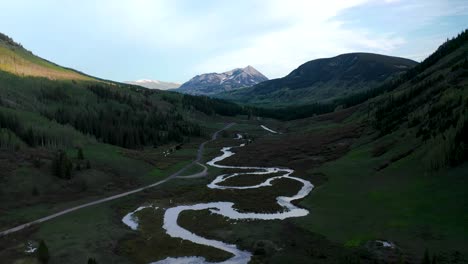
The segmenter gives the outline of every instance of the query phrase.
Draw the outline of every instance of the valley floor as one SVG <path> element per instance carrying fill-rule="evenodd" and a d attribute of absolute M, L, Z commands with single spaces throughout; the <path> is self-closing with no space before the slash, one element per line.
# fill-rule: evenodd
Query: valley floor
<path fill-rule="evenodd" d="M 220 148 L 239 144 L 236 134 L 242 134 L 248 144 L 235 150 L 236 154 L 222 163 L 237 166 L 277 166 L 295 169 L 293 176 L 312 182 L 315 186 L 311 194 L 295 204 L 310 211 L 306 217 L 267 221 L 251 220 L 233 220 L 206 211 L 185 211 L 180 214 L 178 224 L 197 235 L 235 245 L 254 254 L 251 263 L 372 263 L 376 261 L 392 263 L 419 263 L 425 249 L 441 258 L 440 263 L 462 263 L 468 255 L 468 199 L 465 194 L 467 184 L 468 166 L 464 166 L 430 173 L 421 161 L 424 157 L 424 148 L 413 148 L 418 144 L 399 141 L 399 134 L 379 138 L 365 125 L 355 121 L 352 111 L 338 121 L 334 118 L 283 123 L 269 120 L 236 120 L 237 124 L 215 141 L 207 143 L 203 163 L 221 154 Z M 233 201 L 237 210 L 271 213 L 279 210 L 276 197 L 296 194 L 301 187 L 298 182 L 282 179 L 273 182 L 273 188 L 240 190 L 218 190 L 205 187 L 217 176 L 233 170 L 209 167 L 207 177 L 174 179 L 151 189 L 102 204 L 78 210 L 16 233 L 0 238 L 0 258 L 8 263 L 36 263 L 35 255 L 25 252 L 30 242 L 35 245 L 39 240 L 46 240 L 51 256 L 50 263 L 85 263 L 91 256 L 99 263 L 149 263 L 170 257 L 201 256 L 210 261 L 221 261 L 233 256 L 224 251 L 168 236 L 162 227 L 165 209 L 180 205 L 221 201 Z M 1 226 L 6 227 L 40 215 L 54 207 L 36 209 L 30 208 L 10 209 L 0 217 Z M 168 176 L 195 157 L 196 149 L 187 147 L 187 153 L 172 153 L 184 157 L 166 169 L 155 172 L 161 178 Z M 262 175 L 246 175 L 227 180 L 223 184 L 243 186 L 258 184 L 267 178 Z M 122 218 L 139 207 L 151 204 L 151 209 L 143 209 L 135 213 L 138 220 L 138 230 L 133 230 L 122 222 Z M 393 247 L 385 247 L 375 240 L 389 241 Z M 203 167 L 193 167 L 186 174 L 202 171 Z M 141 154 L 136 152 L 127 154 L 134 158 Z M 261 124 L 277 133 L 265 130 Z"/>

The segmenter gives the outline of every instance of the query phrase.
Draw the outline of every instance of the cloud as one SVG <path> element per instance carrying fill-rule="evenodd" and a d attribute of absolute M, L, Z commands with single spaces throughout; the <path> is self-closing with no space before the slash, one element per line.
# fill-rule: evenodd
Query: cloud
<path fill-rule="evenodd" d="M 320 57 L 333 56 L 346 52 L 361 51 L 369 51 L 383 53 L 388 53 L 406 43 L 405 39 L 394 34 L 373 34 L 363 29 L 346 29 L 344 21 L 340 21 L 338 15 L 344 10 L 368 3 L 368 1 L 348 1 L 330 0 L 328 1 L 272 1 L 265 12 L 272 24 L 280 20 L 286 26 L 260 34 L 246 41 L 244 46 L 226 51 L 205 60 L 195 67 L 199 72 L 203 72 L 216 70 L 220 71 L 249 64 L 253 65 L 270 77 L 279 77 L 285 75 L 301 64 L 309 60 Z"/>
<path fill-rule="evenodd" d="M 135 49 L 155 54 L 154 63 L 170 63 L 172 67 L 181 69 L 186 77 L 206 72 L 223 71 L 252 64 L 269 77 L 281 77 L 308 60 L 337 55 L 341 53 L 361 51 L 391 54 L 408 44 L 408 35 L 401 34 L 405 27 L 416 29 L 429 24 L 438 16 L 459 13 L 466 5 L 460 4 L 455 7 L 437 0 L 429 0 L 423 3 L 412 0 L 333 0 L 321 1 L 299 0 L 260 0 L 218 1 L 208 0 L 202 1 L 174 0 L 101 0 L 94 3 L 92 18 L 96 19 L 95 27 L 98 32 L 105 32 L 107 38 L 127 43 Z M 360 14 L 351 18 L 342 15 L 356 12 Z M 419 19 L 414 19 L 414 13 L 419 14 Z M 422 52 L 418 52 L 417 58 L 421 57 Z M 394 24 L 395 30 L 390 30 Z M 159 69 L 165 65 L 158 65 Z"/>
<path fill-rule="evenodd" d="M 465 22 L 468 17 L 468 2 L 464 0 L 429 0 L 422 2 L 418 0 L 328 0 L 324 1 L 306 0 L 245 0 L 229 1 L 207 0 L 200 1 L 186 0 L 99 0 L 66 1 L 51 0 L 35 1 L 9 1 L 2 6 L 5 11 L 0 20 L 9 34 L 37 53 L 57 62 L 103 77 L 117 80 L 145 78 L 157 78 L 182 82 L 195 75 L 206 72 L 223 71 L 252 64 L 270 78 L 283 76 L 301 64 L 312 59 L 334 56 L 341 53 L 359 51 L 373 52 L 422 59 L 435 49 L 440 42 L 466 28 Z"/>

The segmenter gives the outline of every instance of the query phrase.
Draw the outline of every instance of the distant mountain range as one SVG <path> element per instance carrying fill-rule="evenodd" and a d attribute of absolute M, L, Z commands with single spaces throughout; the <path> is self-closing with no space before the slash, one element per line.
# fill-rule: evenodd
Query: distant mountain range
<path fill-rule="evenodd" d="M 237 90 L 237 89 L 254 85 L 268 80 L 268 78 L 266 77 L 252 66 L 246 66 L 248 67 L 235 69 L 222 73 L 210 73 L 197 75 L 174 91 L 195 95 L 214 95 L 221 92 Z"/>
<path fill-rule="evenodd" d="M 340 55 L 332 58 L 328 58 L 313 60 L 303 64 L 286 76 L 282 78 L 275 79 L 263 82 L 248 88 L 237 90 L 224 92 L 215 96 L 244 103 L 290 105 L 288 104 L 303 104 L 320 101 L 324 101 L 358 92 L 364 90 L 372 88 L 380 84 L 387 79 L 392 77 L 413 67 L 419 63 L 408 59 L 369 53 L 350 53 Z"/>
<path fill-rule="evenodd" d="M 126 81 L 125 83 L 142 86 L 143 87 L 151 89 L 167 90 L 172 89 L 179 88 L 181 84 L 177 83 L 169 82 L 165 82 L 157 80 L 141 79 L 143 80 L 131 81 Z"/>

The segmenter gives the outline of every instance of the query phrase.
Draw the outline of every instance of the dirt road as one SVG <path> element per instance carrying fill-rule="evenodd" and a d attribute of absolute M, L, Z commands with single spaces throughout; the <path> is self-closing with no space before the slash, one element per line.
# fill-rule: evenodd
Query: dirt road
<path fill-rule="evenodd" d="M 0 237 L 22 230 L 33 225 L 41 223 L 77 210 L 106 202 L 130 195 L 162 184 L 181 175 L 184 171 L 194 164 L 201 164 L 200 162 L 203 156 L 204 149 L 206 144 L 216 139 L 219 133 L 224 130 L 229 128 L 234 125 L 234 123 L 230 123 L 223 128 L 217 131 L 212 135 L 211 139 L 202 143 L 199 147 L 197 153 L 196 159 L 192 162 L 173 174 L 166 178 L 162 180 L 155 183 L 122 193 L 77 206 L 67 209 L 61 211 L 45 217 L 20 225 L 10 229 L 6 230 L 0 232 Z M 179 178 L 186 178 L 201 177 L 206 175 L 207 171 L 206 166 L 203 171 L 190 175 L 185 176 Z"/>

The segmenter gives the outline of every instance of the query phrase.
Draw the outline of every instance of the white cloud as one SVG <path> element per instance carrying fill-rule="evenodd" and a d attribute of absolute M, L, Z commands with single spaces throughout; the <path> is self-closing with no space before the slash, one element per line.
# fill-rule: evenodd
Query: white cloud
<path fill-rule="evenodd" d="M 309 60 L 320 57 L 333 56 L 346 52 L 361 51 L 370 51 L 384 53 L 388 53 L 405 43 L 404 39 L 393 34 L 372 34 L 362 29 L 349 30 L 344 27 L 344 22 L 338 20 L 337 16 L 346 9 L 361 5 L 368 1 L 348 1 L 330 0 L 328 1 L 277 1 L 271 2 L 266 13 L 271 21 L 283 21 L 287 26 L 283 27 L 278 30 L 267 32 L 254 37 L 243 47 L 225 52 L 204 61 L 197 66 L 198 72 L 203 72 L 216 70 L 221 71 L 231 68 L 244 66 L 250 64 L 256 67 L 269 77 L 280 77 L 288 73 L 296 67 Z"/>
<path fill-rule="evenodd" d="M 270 78 L 281 77 L 308 60 L 337 55 L 341 53 L 361 51 L 389 54 L 403 54 L 394 51 L 401 51 L 409 41 L 403 33 L 402 27 L 407 27 L 413 30 L 428 25 L 439 16 L 457 14 L 468 11 L 467 4 L 452 5 L 439 0 L 429 0 L 423 3 L 412 0 L 329 0 L 322 1 L 308 0 L 245 0 L 231 1 L 147 0 L 103 0 L 92 2 L 92 9 L 96 32 L 105 32 L 107 38 L 121 45 L 121 42 L 131 43 L 131 47 L 164 57 L 160 60 L 169 61 L 172 68 L 182 70 L 184 78 L 206 72 L 223 71 L 252 64 Z M 394 32 L 376 29 L 381 25 L 369 25 L 366 15 L 375 16 L 370 9 L 383 7 L 389 11 L 382 14 L 382 26 L 395 23 Z M 341 15 L 355 9 L 360 9 L 364 14 L 355 18 L 362 25 L 357 27 L 355 21 L 348 21 Z M 419 58 L 427 49 L 410 51 Z M 148 55 L 153 64 L 161 63 L 159 59 Z M 130 60 L 134 51 L 124 51 Z M 418 20 L 414 21 L 413 14 L 418 14 Z M 155 65 L 156 69 L 166 65 Z"/>
<path fill-rule="evenodd" d="M 19 0 L 3 2 L 0 24 L 4 25 L 5 31 L 34 52 L 58 63 L 79 69 L 101 77 L 119 80 L 144 78 L 184 81 L 200 73 L 226 70 L 251 64 L 270 77 L 281 77 L 304 62 L 316 58 L 334 56 L 344 52 L 361 51 L 374 52 L 405 56 L 415 59 L 422 59 L 435 49 L 442 41 L 466 28 L 464 21 L 468 16 L 468 1 L 464 0 L 265 0 L 243 0 L 229 1 L 207 0 L 92 0 L 72 1 L 44 0 L 40 1 Z"/>

